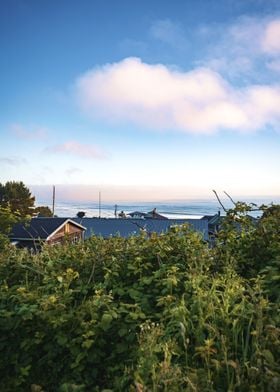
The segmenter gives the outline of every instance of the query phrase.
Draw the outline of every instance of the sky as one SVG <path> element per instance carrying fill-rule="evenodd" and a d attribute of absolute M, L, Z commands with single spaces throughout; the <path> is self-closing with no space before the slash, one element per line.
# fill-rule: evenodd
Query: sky
<path fill-rule="evenodd" d="M 51 194 L 52 185 L 56 185 L 62 199 L 89 200 L 98 197 L 98 192 L 102 190 L 102 198 L 107 201 L 130 200 L 147 201 L 213 197 L 213 189 L 219 192 L 225 190 L 233 196 L 280 196 L 280 4 L 279 0 L 87 0 L 0 0 L 0 182 L 22 181 L 43 199 Z"/>

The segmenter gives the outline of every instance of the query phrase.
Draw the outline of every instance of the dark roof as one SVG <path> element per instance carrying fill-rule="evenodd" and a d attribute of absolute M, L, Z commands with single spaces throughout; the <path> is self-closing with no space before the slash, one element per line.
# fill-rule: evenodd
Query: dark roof
<path fill-rule="evenodd" d="M 153 210 L 146 213 L 144 212 L 136 211 L 126 214 L 131 217 L 138 216 L 142 217 L 146 219 L 168 219 L 168 218 L 156 212 L 156 209 Z"/>
<path fill-rule="evenodd" d="M 85 233 L 85 238 L 88 238 L 93 235 L 101 236 L 105 238 L 112 236 L 120 235 L 122 237 L 127 237 L 139 234 L 142 228 L 149 232 L 155 232 L 159 234 L 168 231 L 169 228 L 175 225 L 189 224 L 194 230 L 202 233 L 205 240 L 208 240 L 208 223 L 207 219 L 149 219 L 145 220 L 141 219 L 134 219 L 130 218 L 126 219 L 118 218 L 120 219 L 112 218 L 85 218 L 81 219 L 77 218 L 71 219 L 79 223 L 87 229 Z"/>
<path fill-rule="evenodd" d="M 154 219 L 161 219 L 165 220 L 168 219 L 168 218 L 156 212 L 156 209 L 153 210 L 147 213 L 146 218 L 151 219 L 151 218 Z"/>
<path fill-rule="evenodd" d="M 211 225 L 216 225 L 221 223 L 222 219 L 224 219 L 224 217 L 222 216 L 218 213 L 214 215 L 204 215 L 202 219 L 207 219 L 210 226 Z"/>
<path fill-rule="evenodd" d="M 25 224 L 21 223 L 16 224 L 13 228 L 9 236 L 12 240 L 19 239 L 40 239 L 45 240 L 53 233 L 68 221 L 74 223 L 72 224 L 78 225 L 85 230 L 79 223 L 69 219 L 70 218 L 61 218 L 44 217 L 40 218 L 32 218 L 29 222 Z"/>
<path fill-rule="evenodd" d="M 132 212 L 127 214 L 127 215 L 132 217 L 136 215 L 137 216 L 145 217 L 147 214 L 148 213 L 138 211 L 134 211 Z"/>

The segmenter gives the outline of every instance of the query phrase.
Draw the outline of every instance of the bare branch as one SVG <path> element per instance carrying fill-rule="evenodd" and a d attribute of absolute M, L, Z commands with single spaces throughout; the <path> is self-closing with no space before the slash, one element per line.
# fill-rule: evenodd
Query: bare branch
<path fill-rule="evenodd" d="M 143 226 L 141 225 L 137 222 L 130 220 L 129 221 L 129 222 L 135 225 L 145 232 L 146 232 L 149 238 L 151 235 L 151 233 L 148 229 L 147 231 L 146 225 Z"/>
<path fill-rule="evenodd" d="M 94 276 L 95 268 L 95 263 L 93 263 L 91 273 L 87 283 L 88 286 Z"/>
<path fill-rule="evenodd" d="M 213 191 L 219 203 L 225 212 L 227 212 L 227 210 L 222 203 L 216 191 L 214 189 Z"/>
<path fill-rule="evenodd" d="M 236 203 L 229 194 L 225 191 L 223 191 L 226 195 L 231 201 L 236 207 Z"/>

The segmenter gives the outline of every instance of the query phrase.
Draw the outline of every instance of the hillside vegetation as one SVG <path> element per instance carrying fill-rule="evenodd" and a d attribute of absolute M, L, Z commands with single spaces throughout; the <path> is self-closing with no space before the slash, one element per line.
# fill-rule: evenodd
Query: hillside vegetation
<path fill-rule="evenodd" d="M 263 207 L 264 215 L 257 223 L 246 215 L 250 207 L 239 202 L 234 210 L 229 211 L 213 248 L 204 243 L 200 235 L 186 227 L 173 229 L 166 235 L 145 234 L 127 239 L 118 237 L 105 240 L 97 237 L 76 245 L 66 244 L 54 247 L 45 247 L 41 253 L 35 255 L 5 245 L 0 254 L 1 301 L 0 306 L 0 391 L 135 391 L 139 392 L 150 391 L 280 391 L 280 319 L 279 310 L 280 288 L 280 206 Z"/>

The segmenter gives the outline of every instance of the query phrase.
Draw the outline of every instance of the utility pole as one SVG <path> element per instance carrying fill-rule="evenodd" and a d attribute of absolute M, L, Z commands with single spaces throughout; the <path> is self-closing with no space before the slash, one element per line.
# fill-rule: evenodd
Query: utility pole
<path fill-rule="evenodd" d="M 53 184 L 53 190 L 52 205 L 52 215 L 54 218 L 55 203 L 55 187 Z"/>
<path fill-rule="evenodd" d="M 99 190 L 99 218 L 101 218 L 101 193 Z"/>

